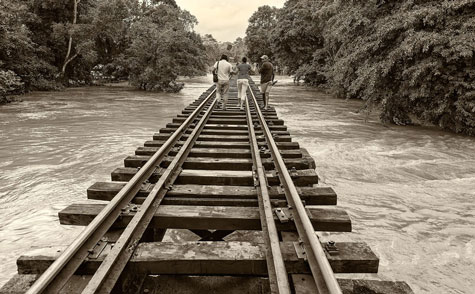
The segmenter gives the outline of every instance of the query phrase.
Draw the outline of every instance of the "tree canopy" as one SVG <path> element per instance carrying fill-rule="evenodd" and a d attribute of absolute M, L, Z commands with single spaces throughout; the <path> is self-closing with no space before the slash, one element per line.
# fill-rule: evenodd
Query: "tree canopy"
<path fill-rule="evenodd" d="M 248 57 L 253 61 L 258 61 L 260 57 L 265 54 L 272 58 L 273 53 L 271 45 L 271 32 L 275 26 L 277 22 L 277 14 L 278 10 L 274 7 L 266 5 L 258 8 L 258 10 L 251 16 L 249 20 L 249 24 L 246 31 L 245 43 L 248 49 Z"/>
<path fill-rule="evenodd" d="M 200 37 L 193 30 L 193 26 L 197 22 L 194 16 L 171 5 L 161 3 L 148 7 L 146 14 L 133 24 L 130 31 L 130 46 L 126 51 L 128 57 L 127 62 L 130 68 L 130 80 L 133 85 L 146 90 L 155 90 L 176 91 L 182 87 L 175 82 L 179 75 L 190 76 L 203 74 L 205 69 L 205 48 Z"/>
<path fill-rule="evenodd" d="M 381 117 L 384 121 L 400 124 L 410 124 L 414 122 L 429 122 L 454 131 L 475 135 L 475 0 L 449 1 L 430 0 L 420 1 L 409 0 L 397 1 L 388 0 L 368 1 L 334 1 L 288 0 L 282 9 L 277 10 L 277 20 L 270 32 L 270 42 L 268 46 L 276 62 L 287 67 L 292 74 L 302 77 L 307 84 L 327 87 L 342 97 L 364 99 L 368 108 L 375 107 L 381 111 Z M 246 40 L 254 38 L 255 21 L 249 23 Z"/>
<path fill-rule="evenodd" d="M 180 9 L 174 0 L 154 1 L 136 0 L 113 0 L 109 1 L 89 0 L 24 0 L 14 1 L 0 0 L 0 73 L 3 77 L 3 81 L 14 81 L 13 76 L 19 77 L 22 89 L 51 89 L 61 84 L 66 85 L 72 83 L 90 83 L 97 74 L 114 78 L 128 78 L 133 85 L 146 90 L 175 91 L 181 89 L 175 81 L 179 75 L 196 75 L 204 73 L 206 61 L 202 39 L 194 31 L 194 26 L 197 22 L 195 17 L 188 12 Z"/>

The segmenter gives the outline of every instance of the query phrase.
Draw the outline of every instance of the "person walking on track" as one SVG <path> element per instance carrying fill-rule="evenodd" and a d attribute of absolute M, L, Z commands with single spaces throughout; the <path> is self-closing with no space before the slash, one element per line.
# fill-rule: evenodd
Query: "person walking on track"
<path fill-rule="evenodd" d="M 228 98 L 229 83 L 230 77 L 232 73 L 232 65 L 228 61 L 228 55 L 223 54 L 220 60 L 214 64 L 213 68 L 213 72 L 217 73 L 218 80 L 216 84 L 216 91 L 218 99 L 218 103 L 222 102 L 222 109 L 226 111 L 226 106 Z"/>
<path fill-rule="evenodd" d="M 244 102 L 247 97 L 246 92 L 247 94 L 247 89 L 249 86 L 249 75 L 251 70 L 251 66 L 247 63 L 247 59 L 248 58 L 244 57 L 242 59 L 242 63 L 237 65 L 237 71 L 238 75 L 237 79 L 238 99 L 238 106 L 242 111 L 243 109 Z"/>
<path fill-rule="evenodd" d="M 266 110 L 268 109 L 269 99 L 269 94 L 272 87 L 275 83 L 274 81 L 273 83 L 274 75 L 274 71 L 273 66 L 269 61 L 269 57 L 266 55 L 264 55 L 260 57 L 263 62 L 259 70 L 259 72 L 261 75 L 260 86 L 263 99 L 264 103 L 264 109 Z"/>

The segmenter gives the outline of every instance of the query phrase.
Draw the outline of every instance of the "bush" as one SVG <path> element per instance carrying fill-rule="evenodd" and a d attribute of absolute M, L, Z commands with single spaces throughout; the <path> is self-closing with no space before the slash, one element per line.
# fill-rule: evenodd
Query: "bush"
<path fill-rule="evenodd" d="M 0 70 L 0 97 L 1 97 L 5 98 L 7 95 L 20 94 L 24 92 L 24 84 L 21 80 L 21 78 L 12 71 L 11 70 L 3 71 L 5 70 Z"/>

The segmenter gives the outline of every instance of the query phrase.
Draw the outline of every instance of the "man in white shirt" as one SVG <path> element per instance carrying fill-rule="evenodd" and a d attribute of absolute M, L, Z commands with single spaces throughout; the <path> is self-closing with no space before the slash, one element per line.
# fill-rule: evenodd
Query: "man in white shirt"
<path fill-rule="evenodd" d="M 213 68 L 213 72 L 217 71 L 218 78 L 218 82 L 216 83 L 217 91 L 218 102 L 225 101 L 222 104 L 222 109 L 226 111 L 226 106 L 228 98 L 229 83 L 230 77 L 232 73 L 232 65 L 228 61 L 228 56 L 223 54 L 220 60 L 214 64 Z"/>

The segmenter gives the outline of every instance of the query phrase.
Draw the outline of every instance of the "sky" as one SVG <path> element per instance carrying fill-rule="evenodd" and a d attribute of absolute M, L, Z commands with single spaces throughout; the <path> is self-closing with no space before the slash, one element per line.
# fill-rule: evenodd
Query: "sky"
<path fill-rule="evenodd" d="M 284 6 L 285 0 L 197 0 L 176 0 L 176 3 L 183 9 L 187 10 L 197 18 L 199 23 L 194 29 L 201 34 L 212 34 L 214 38 L 220 41 L 233 41 L 238 37 L 244 37 L 246 29 L 248 25 L 248 20 L 259 6 L 268 5 L 280 8 Z"/>

